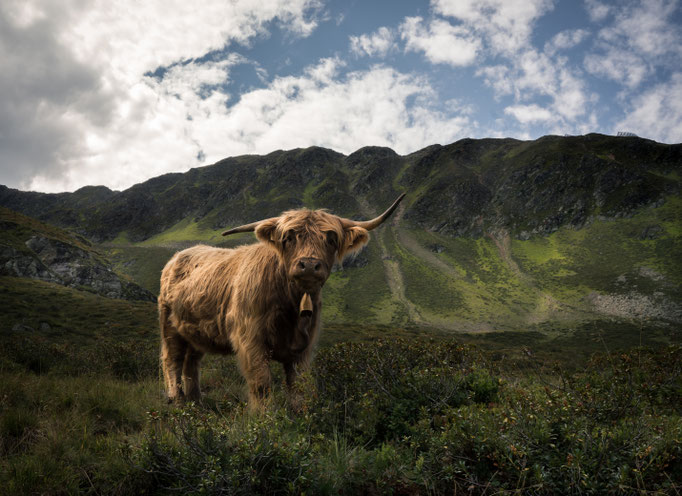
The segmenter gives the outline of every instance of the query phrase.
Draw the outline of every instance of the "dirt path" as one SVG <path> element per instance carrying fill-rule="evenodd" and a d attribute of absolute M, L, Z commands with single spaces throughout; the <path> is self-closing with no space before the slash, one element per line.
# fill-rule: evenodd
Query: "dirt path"
<path fill-rule="evenodd" d="M 383 230 L 379 233 L 374 238 L 379 245 L 388 285 L 393 299 L 399 302 L 407 312 L 410 322 L 423 327 L 428 327 L 439 330 L 445 330 L 457 332 L 483 332 L 491 330 L 485 325 L 478 326 L 472 323 L 459 321 L 434 315 L 425 316 L 420 310 L 406 295 L 406 286 L 399 262 L 392 257 L 387 247 L 385 236 L 394 236 L 394 241 L 421 259 L 432 265 L 438 270 L 444 273 L 449 277 L 461 277 L 454 268 L 448 265 L 427 249 L 421 246 L 415 238 L 407 231 L 403 230 L 399 226 L 405 211 L 405 204 L 401 204 L 390 220 L 391 230 Z M 369 217 L 375 217 L 376 213 L 365 201 L 359 200 L 363 214 Z"/>
<path fill-rule="evenodd" d="M 502 229 L 501 230 L 488 232 L 487 235 L 495 244 L 502 259 L 511 271 L 527 283 L 533 285 L 532 279 L 526 274 L 521 271 L 517 263 L 513 259 L 511 255 L 511 239 L 509 234 L 506 230 Z"/>
<path fill-rule="evenodd" d="M 528 314 L 525 321 L 529 324 L 535 324 L 556 318 L 562 314 L 574 314 L 579 310 L 555 298 L 549 293 L 543 290 L 542 288 L 532 276 L 522 271 L 513 259 L 511 255 L 511 238 L 507 230 L 501 230 L 488 232 L 487 236 L 495 243 L 501 258 L 512 272 L 519 278 L 520 282 L 526 286 L 531 290 L 537 293 L 537 299 L 535 309 Z"/>
<path fill-rule="evenodd" d="M 375 235 L 375 239 L 379 246 L 381 251 L 381 256 L 384 267 L 387 282 L 393 299 L 399 301 L 407 311 L 409 320 L 420 325 L 430 325 L 423 318 L 416 306 L 406 296 L 404 278 L 397 261 L 392 258 L 385 241 L 384 236 L 391 234 L 384 231 Z M 398 207 L 391 220 L 391 227 L 397 230 L 398 224 L 404 213 L 405 205 L 403 204 Z M 363 214 L 370 218 L 376 217 L 377 214 L 364 199 L 358 199 Z"/>
<path fill-rule="evenodd" d="M 424 261 L 440 272 L 454 279 L 460 279 L 462 276 L 455 268 L 445 262 L 430 250 L 422 246 L 410 232 L 403 230 L 396 230 L 397 241 L 416 256 Z"/>

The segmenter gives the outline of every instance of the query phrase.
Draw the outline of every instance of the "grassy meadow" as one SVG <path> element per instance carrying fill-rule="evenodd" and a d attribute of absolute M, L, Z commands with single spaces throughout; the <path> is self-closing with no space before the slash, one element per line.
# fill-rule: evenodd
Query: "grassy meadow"
<path fill-rule="evenodd" d="M 463 334 L 410 327 L 327 325 L 312 370 L 300 383 L 304 406 L 294 413 L 287 405 L 281 368 L 273 364 L 274 384 L 271 402 L 262 414 L 248 414 L 243 381 L 232 357 L 206 357 L 203 367 L 204 402 L 179 409 L 165 403 L 160 376 L 154 305 L 105 298 L 52 284 L 1 277 L 3 337 L 0 348 L 0 492 L 7 494 L 426 494 L 675 494 L 682 489 L 682 349 L 673 336 L 624 321 L 605 320 L 571 328 L 539 326 L 533 330 Z"/>
<path fill-rule="evenodd" d="M 294 413 L 287 405 L 280 366 L 273 364 L 274 386 L 269 406 L 261 414 L 248 414 L 243 380 L 232 357 L 205 357 L 202 372 L 203 402 L 179 408 L 166 404 L 159 370 L 157 317 L 154 303 L 116 300 L 46 282 L 1 276 L 0 286 L 0 494 L 488 494 L 680 494 L 682 490 L 682 335 L 676 321 L 650 312 L 661 302 L 680 302 L 682 201 L 670 197 L 662 207 L 644 209 L 629 218 L 594 219 L 582 229 L 561 228 L 549 236 L 517 241 L 502 232 L 480 238 L 451 238 L 420 230 L 381 228 L 363 254 L 367 264 L 333 272 L 324 290 L 323 330 L 312 371 L 301 380 L 302 409 Z M 197 242 L 219 242 L 217 232 L 195 222 L 176 225 L 150 241 L 131 244 L 124 233 L 113 243 L 96 247 L 119 271 L 156 294 L 160 269 L 176 250 Z M 640 302 L 638 313 L 622 311 L 618 297 Z M 594 295 L 609 295 L 611 306 L 595 308 Z M 254 239 L 247 235 L 224 241 L 226 247 Z M 641 234 L 656 225 L 655 237 Z"/>

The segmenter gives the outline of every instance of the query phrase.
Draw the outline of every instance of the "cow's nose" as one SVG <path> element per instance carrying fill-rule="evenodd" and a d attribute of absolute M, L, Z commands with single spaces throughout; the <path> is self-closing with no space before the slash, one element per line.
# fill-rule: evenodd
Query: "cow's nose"
<path fill-rule="evenodd" d="M 311 276 L 317 276 L 322 275 L 323 271 L 323 265 L 319 259 L 311 258 L 300 258 L 297 263 L 297 275 L 302 277 Z"/>

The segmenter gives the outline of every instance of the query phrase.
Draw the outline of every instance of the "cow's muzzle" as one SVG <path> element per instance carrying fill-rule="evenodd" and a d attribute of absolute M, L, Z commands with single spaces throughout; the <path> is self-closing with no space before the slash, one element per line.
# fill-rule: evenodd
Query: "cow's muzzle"
<path fill-rule="evenodd" d="M 291 275 L 299 286 L 306 291 L 313 291 L 322 287 L 328 276 L 328 270 L 326 265 L 322 260 L 314 258 L 300 258 L 295 263 Z"/>

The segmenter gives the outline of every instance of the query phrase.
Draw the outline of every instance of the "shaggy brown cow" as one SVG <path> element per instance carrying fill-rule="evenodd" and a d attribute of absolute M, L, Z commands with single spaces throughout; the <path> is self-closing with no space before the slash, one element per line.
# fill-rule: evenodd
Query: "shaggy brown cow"
<path fill-rule="evenodd" d="M 363 247 L 369 240 L 369 231 L 377 227 L 389 217 L 403 197 L 404 193 L 381 216 L 369 221 L 357 222 L 332 215 L 323 210 L 295 210 L 285 212 L 279 216 L 228 230 L 223 235 L 254 231 L 260 242 L 232 249 L 225 249 L 199 245 L 175 254 L 162 271 L 160 293 L 158 300 L 161 335 L 161 356 L 167 393 L 170 401 L 196 400 L 200 398 L 199 373 L 200 360 L 205 353 L 235 353 L 248 386 L 250 407 L 258 407 L 271 386 L 269 361 L 273 359 L 283 364 L 289 389 L 293 384 L 298 372 L 308 366 L 319 329 L 321 308 L 320 290 L 329 276 L 333 264 Z"/>

